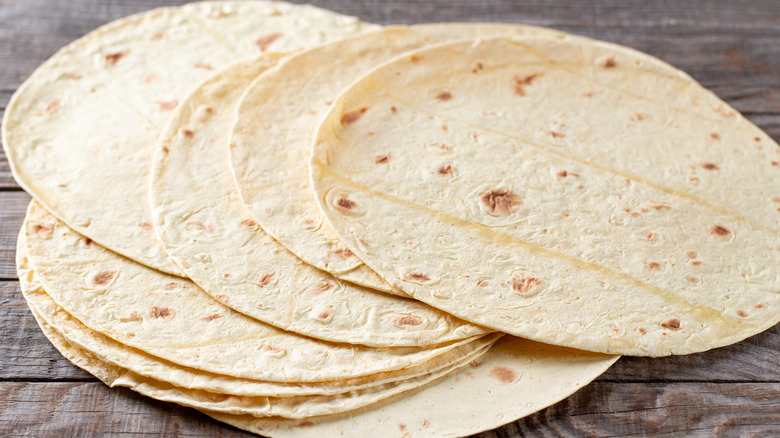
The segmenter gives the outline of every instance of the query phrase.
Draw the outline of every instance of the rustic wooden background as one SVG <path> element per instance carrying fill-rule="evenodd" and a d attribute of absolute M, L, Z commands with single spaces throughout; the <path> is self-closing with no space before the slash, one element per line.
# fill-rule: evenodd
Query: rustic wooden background
<path fill-rule="evenodd" d="M 645 51 L 687 71 L 775 138 L 780 141 L 780 2 L 769 0 L 742 1 L 672 0 L 551 1 L 533 0 L 311 0 L 314 4 L 382 24 L 445 21 L 492 21 L 536 24 L 623 44 Z M 593 384 L 548 409 L 479 437 L 560 436 L 632 436 L 655 435 L 680 436 L 780 436 L 780 325 L 736 345 L 701 354 L 658 359 L 624 358 Z M 233 437 L 250 435 L 217 423 L 194 411 L 141 397 L 128 390 L 108 388 L 60 356 L 39 331 L 20 294 L 14 268 L 15 239 L 29 198 L 13 181 L 4 155 L 0 155 L 0 435 L 25 437 L 146 436 L 186 437 L 205 436 Z M 36 67 L 60 47 L 110 20 L 158 6 L 184 2 L 144 0 L 0 0 L 0 114 L 17 87 Z"/>

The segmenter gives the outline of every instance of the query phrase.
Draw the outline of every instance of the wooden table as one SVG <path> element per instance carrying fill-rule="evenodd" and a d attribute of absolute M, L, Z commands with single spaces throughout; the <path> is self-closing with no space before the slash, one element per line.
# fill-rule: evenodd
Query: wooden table
<path fill-rule="evenodd" d="M 573 1 L 449 0 L 315 0 L 315 4 L 377 23 L 413 23 L 429 21 L 493 21 L 535 24 L 627 45 L 654 55 L 686 71 L 747 116 L 776 140 L 780 140 L 780 5 L 777 1 L 629 0 L 582 2 Z M 545 410 L 480 437 L 669 435 L 780 436 L 780 325 L 738 344 L 706 353 L 658 359 L 624 358 L 595 382 L 569 398 Z M 229 437 L 250 435 L 217 423 L 192 410 L 147 399 L 125 389 L 110 389 L 66 360 L 46 340 L 32 318 L 20 294 L 14 264 L 16 235 L 29 197 L 13 182 L 5 156 L 0 155 L 0 380 L 0 436 L 50 437 L 77 436 L 210 436 Z M 129 0 L 0 0 L 0 113 L 12 94 L 33 69 L 65 44 L 110 20 L 177 1 Z"/>

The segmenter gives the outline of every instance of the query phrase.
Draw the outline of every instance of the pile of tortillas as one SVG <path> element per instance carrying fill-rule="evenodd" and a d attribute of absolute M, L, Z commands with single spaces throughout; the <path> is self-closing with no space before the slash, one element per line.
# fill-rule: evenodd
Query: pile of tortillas
<path fill-rule="evenodd" d="M 260 1 L 199 3 L 151 11 L 113 22 L 68 45 L 43 64 L 11 99 L 3 123 L 3 144 L 18 183 L 34 197 L 19 237 L 17 263 L 23 293 L 43 332 L 64 356 L 108 384 L 198 409 L 220 421 L 266 436 L 463 436 L 498 427 L 562 400 L 601 374 L 622 355 L 657 356 L 693 353 L 735 343 L 780 322 L 780 146 L 742 116 L 681 71 L 635 50 L 542 28 L 501 24 L 446 24 L 382 27 L 314 7 Z"/>

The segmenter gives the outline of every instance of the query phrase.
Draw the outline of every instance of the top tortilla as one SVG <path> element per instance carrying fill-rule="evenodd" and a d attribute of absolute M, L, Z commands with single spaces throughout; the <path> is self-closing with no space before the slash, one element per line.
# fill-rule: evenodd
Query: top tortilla
<path fill-rule="evenodd" d="M 140 263 L 173 274 L 182 275 L 181 270 L 167 258 L 156 241 L 147 199 L 148 170 L 157 137 L 177 103 L 196 85 L 219 69 L 239 59 L 252 58 L 267 50 L 294 50 L 334 40 L 372 28 L 356 19 L 309 6 L 301 6 L 278 2 L 253 1 L 249 2 L 205 2 L 150 11 L 112 22 L 71 43 L 39 67 L 14 95 L 6 110 L 2 131 L 4 148 L 14 175 L 19 184 L 50 211 L 73 228 L 98 243 Z"/>
<path fill-rule="evenodd" d="M 353 85 L 336 103 L 318 133 L 310 171 L 320 207 L 347 246 L 390 283 L 418 299 L 462 318 L 506 332 L 544 342 L 609 353 L 654 356 L 692 353 L 733 343 L 773 326 L 780 318 L 780 146 L 733 109 L 679 70 L 641 53 L 610 44 L 575 38 L 551 39 L 517 37 L 488 39 L 445 45 L 409 54 L 380 67 Z"/>

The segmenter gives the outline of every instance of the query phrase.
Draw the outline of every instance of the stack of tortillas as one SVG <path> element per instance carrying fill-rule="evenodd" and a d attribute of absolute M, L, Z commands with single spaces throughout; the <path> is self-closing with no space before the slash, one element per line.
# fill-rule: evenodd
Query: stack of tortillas
<path fill-rule="evenodd" d="M 451 24 L 381 27 L 317 8 L 274 2 L 206 2 L 148 12 L 113 22 L 68 45 L 41 66 L 13 97 L 3 120 L 3 143 L 16 179 L 34 198 L 19 237 L 17 263 L 23 292 L 45 335 L 66 357 L 110 385 L 126 386 L 151 397 L 196 408 L 219 420 L 266 436 L 463 436 L 494 428 L 558 402 L 598 376 L 622 355 L 660 356 L 698 352 L 737 342 L 775 325 L 780 315 L 780 147 L 750 122 L 679 70 L 634 50 L 550 30 L 517 25 Z"/>

